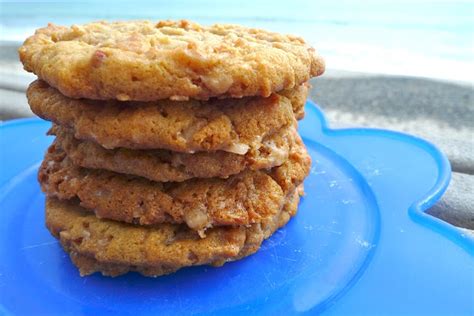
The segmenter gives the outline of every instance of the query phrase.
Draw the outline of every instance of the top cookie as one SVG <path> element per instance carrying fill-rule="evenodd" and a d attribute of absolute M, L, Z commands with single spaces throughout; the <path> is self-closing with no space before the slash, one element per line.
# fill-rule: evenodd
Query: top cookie
<path fill-rule="evenodd" d="M 26 70 L 34 73 L 67 96 L 75 98 L 151 101 L 161 99 L 185 100 L 189 98 L 205 100 L 212 97 L 270 96 L 272 92 L 293 88 L 311 78 L 324 73 L 324 63 L 315 50 L 298 37 L 233 25 L 220 25 L 204 26 L 186 21 L 164 21 L 157 23 L 146 21 L 127 22 L 98 22 L 67 27 L 50 24 L 27 39 L 19 50 L 20 58 Z"/>

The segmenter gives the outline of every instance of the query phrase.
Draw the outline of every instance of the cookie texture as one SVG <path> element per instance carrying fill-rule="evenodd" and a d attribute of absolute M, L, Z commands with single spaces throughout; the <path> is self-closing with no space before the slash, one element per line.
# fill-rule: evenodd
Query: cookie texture
<path fill-rule="evenodd" d="M 165 150 L 134 150 L 123 148 L 108 150 L 92 141 L 83 141 L 75 139 L 72 131 L 55 125 L 49 133 L 56 135 L 56 142 L 66 153 L 69 159 L 76 165 L 86 168 L 101 169 L 143 177 L 157 182 L 179 182 L 193 178 L 227 178 L 232 175 L 237 174 L 247 169 L 254 170 L 267 169 L 282 165 L 288 158 L 290 149 L 295 141 L 295 137 L 299 137 L 294 127 L 284 129 L 263 139 L 257 148 L 251 147 L 245 155 L 241 155 L 223 151 L 207 152 L 199 152 L 192 154 L 182 153 Z"/>
<path fill-rule="evenodd" d="M 98 272 L 108 276 L 115 276 L 135 271 L 147 276 L 157 276 L 172 273 L 183 267 L 202 265 L 209 265 L 220 266 L 227 262 L 236 260 L 255 253 L 260 247 L 261 243 L 278 229 L 286 224 L 290 218 L 296 214 L 299 197 L 298 192 L 294 192 L 289 199 L 274 216 L 266 221 L 246 227 L 242 226 L 212 228 L 205 238 L 200 238 L 197 233 L 182 225 L 161 224 L 149 227 L 138 226 L 98 218 L 86 211 L 73 201 L 61 201 L 57 199 L 48 197 L 46 201 L 46 226 L 54 237 L 58 239 L 63 247 L 79 270 L 82 276 Z"/>
<path fill-rule="evenodd" d="M 298 37 L 233 25 L 221 25 L 203 26 L 187 21 L 164 21 L 156 23 L 148 21 L 131 21 L 127 22 L 98 22 L 67 27 L 52 24 L 37 30 L 33 36 L 29 37 L 19 49 L 20 58 L 26 70 L 34 73 L 67 96 L 74 98 L 150 101 L 161 99 L 188 100 L 188 98 L 206 100 L 211 97 L 230 97 L 259 96 L 268 97 L 274 92 L 295 87 L 324 72 L 324 62 L 315 50 Z"/>
<path fill-rule="evenodd" d="M 305 106 L 309 91 L 311 85 L 307 82 L 299 86 L 294 89 L 286 90 L 279 92 L 280 95 L 287 97 L 290 101 L 292 105 L 293 111 L 296 119 L 299 120 L 303 119 L 305 115 Z"/>
<path fill-rule="evenodd" d="M 109 149 L 120 147 L 135 149 L 166 149 L 179 152 L 193 153 L 199 151 L 211 151 L 220 150 L 244 155 L 252 147 L 258 147 L 262 139 L 296 123 L 290 100 L 286 97 L 274 94 L 267 98 L 254 98 L 212 100 L 207 102 L 194 100 L 179 102 L 167 100 L 152 102 L 133 102 L 77 100 L 65 97 L 55 89 L 49 86 L 43 81 L 34 81 L 28 89 L 27 95 L 30 106 L 33 112 L 41 117 L 73 130 L 76 139 L 91 140 Z"/>
<path fill-rule="evenodd" d="M 248 170 L 225 179 L 214 178 L 206 179 L 196 178 L 182 182 L 157 182 L 107 171 L 81 168 L 73 164 L 56 142 L 50 147 L 40 168 L 38 177 L 43 191 L 49 196 L 64 200 L 78 198 L 82 207 L 94 212 L 98 217 L 142 225 L 151 225 L 161 223 L 185 224 L 192 229 L 198 231 L 201 236 L 205 236 L 207 229 L 214 226 L 235 225 L 249 225 L 261 222 L 273 217 L 290 195 L 308 174 L 310 166 L 310 158 L 301 142 L 293 148 L 286 163 L 269 171 L 264 170 L 254 171 Z"/>

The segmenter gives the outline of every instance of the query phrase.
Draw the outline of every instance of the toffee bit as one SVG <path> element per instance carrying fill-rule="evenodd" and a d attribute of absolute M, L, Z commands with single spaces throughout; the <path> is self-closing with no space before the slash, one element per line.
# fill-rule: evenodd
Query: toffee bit
<path fill-rule="evenodd" d="M 97 67 L 101 66 L 101 65 L 107 56 L 104 52 L 100 50 L 96 50 L 91 59 L 91 63 L 93 67 Z"/>

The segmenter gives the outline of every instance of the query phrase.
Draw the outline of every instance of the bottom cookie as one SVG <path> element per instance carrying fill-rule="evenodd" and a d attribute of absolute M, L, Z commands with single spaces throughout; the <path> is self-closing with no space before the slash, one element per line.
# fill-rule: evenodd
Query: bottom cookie
<path fill-rule="evenodd" d="M 206 238 L 200 238 L 196 232 L 183 225 L 163 224 L 145 227 L 128 224 L 110 220 L 99 219 L 79 206 L 77 201 L 63 201 L 53 198 L 47 198 L 46 205 L 46 225 L 53 236 L 59 239 L 65 251 L 69 253 L 72 261 L 78 268 L 82 277 L 99 271 L 105 276 L 116 276 L 134 271 L 146 276 L 158 276 L 171 273 L 188 266 L 207 265 L 220 266 L 229 261 L 234 261 L 254 253 L 260 248 L 261 243 L 278 229 L 286 224 L 290 218 L 296 214 L 300 195 L 303 189 L 297 189 L 289 198 L 287 202 L 274 217 L 264 222 L 248 226 L 224 227 L 209 229 Z"/>

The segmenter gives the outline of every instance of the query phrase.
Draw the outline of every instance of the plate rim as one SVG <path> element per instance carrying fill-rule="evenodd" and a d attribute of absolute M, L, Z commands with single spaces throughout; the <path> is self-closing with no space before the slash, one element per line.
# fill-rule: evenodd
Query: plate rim
<path fill-rule="evenodd" d="M 426 211 L 437 203 L 446 191 L 451 181 L 451 165 L 446 155 L 434 144 L 420 137 L 399 131 L 377 128 L 362 127 L 332 128 L 329 123 L 321 107 L 311 100 L 307 100 L 307 103 L 317 116 L 321 123 L 321 133 L 329 136 L 333 135 L 358 134 L 371 134 L 375 133 L 381 136 L 400 139 L 408 139 L 410 143 L 422 148 L 426 152 L 435 160 L 438 167 L 438 176 L 436 182 L 426 194 L 420 197 L 412 203 L 408 210 L 408 215 L 414 222 L 442 235 L 450 240 L 462 248 L 471 255 L 474 255 L 474 238 L 464 233 L 457 227 L 445 221 L 426 213 Z M 309 135 L 310 139 L 317 141 L 313 136 Z"/>

